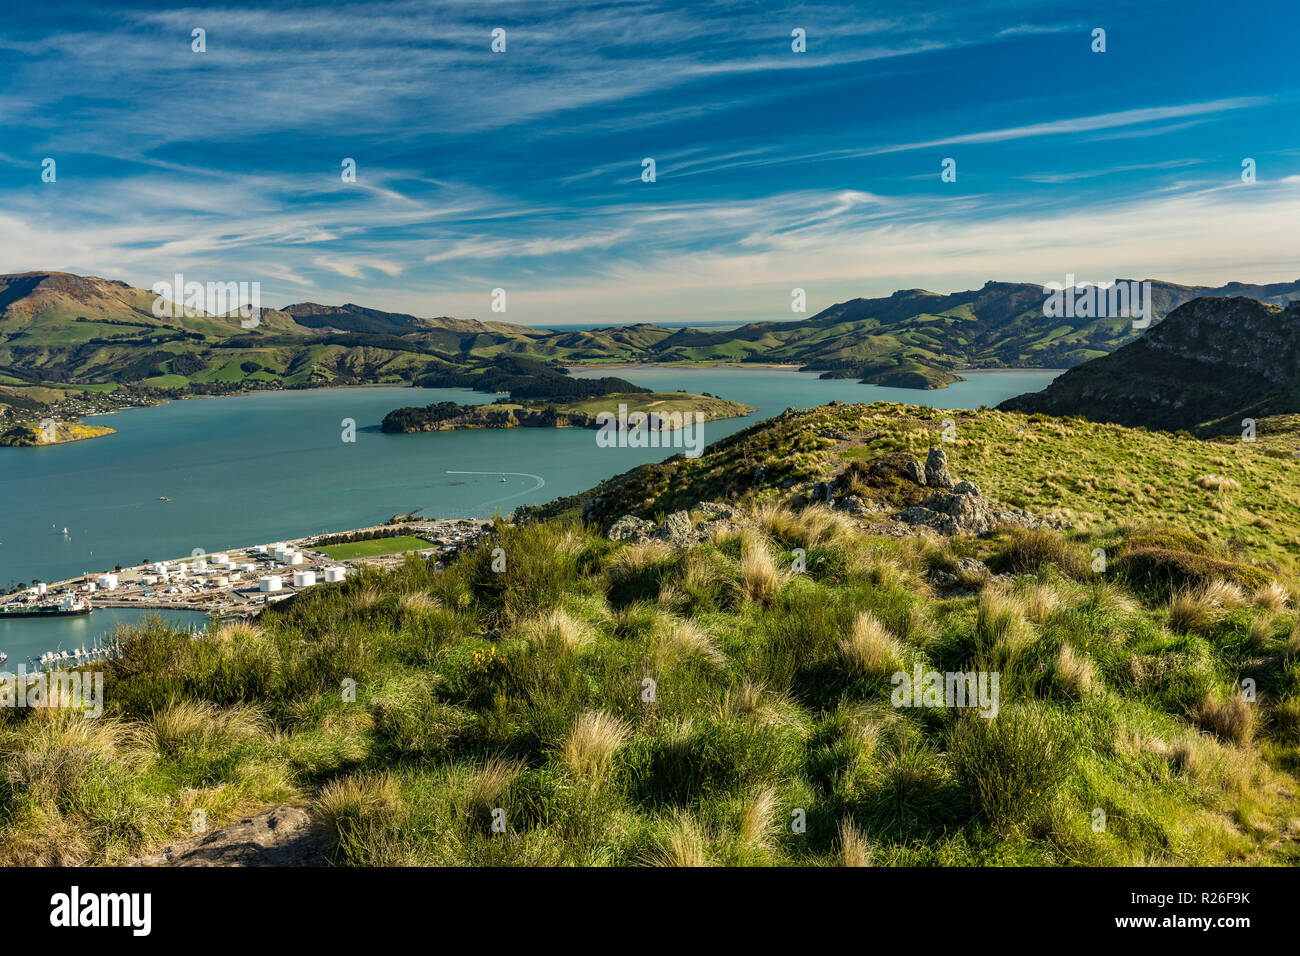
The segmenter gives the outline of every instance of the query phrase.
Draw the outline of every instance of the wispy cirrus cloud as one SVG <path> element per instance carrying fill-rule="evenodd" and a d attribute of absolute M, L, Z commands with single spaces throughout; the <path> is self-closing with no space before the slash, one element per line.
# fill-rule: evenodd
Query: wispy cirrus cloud
<path fill-rule="evenodd" d="M 1214 9 L 1095 7 L 1088 22 L 1061 19 L 1047 0 L 1010 0 L 962 5 L 816 2 L 785 9 L 750 3 L 580 0 L 560 7 L 513 0 L 477 5 L 406 0 L 354 5 L 251 0 L 218 8 L 19 10 L 0 39 L 0 258 L 6 270 L 56 268 L 105 274 L 144 286 L 172 272 L 262 279 L 265 301 L 357 301 L 423 314 L 485 315 L 490 288 L 509 287 L 512 321 L 746 318 L 804 284 L 817 296 L 876 294 L 927 283 L 943 289 L 985 280 L 1089 270 L 1188 279 L 1266 277 L 1296 238 L 1289 219 L 1300 160 L 1287 133 L 1300 118 L 1284 32 L 1267 28 L 1268 2 L 1249 28 L 1216 23 L 1216 53 L 1188 71 L 1177 41 Z M 1238 174 L 1242 156 L 1258 159 L 1261 180 L 1245 190 Z M 1109 53 L 1090 52 L 1092 26 L 1109 29 Z M 58 159 L 57 182 L 42 182 L 40 161 Z M 207 52 L 190 51 L 193 28 L 207 30 Z M 941 181 L 939 161 L 956 159 L 957 180 Z M 493 27 L 507 30 L 507 52 L 489 46 Z M 642 181 L 642 158 L 656 159 L 657 181 Z M 806 31 L 807 53 L 791 50 L 792 29 Z M 355 182 L 340 176 L 344 158 L 356 161 Z"/>

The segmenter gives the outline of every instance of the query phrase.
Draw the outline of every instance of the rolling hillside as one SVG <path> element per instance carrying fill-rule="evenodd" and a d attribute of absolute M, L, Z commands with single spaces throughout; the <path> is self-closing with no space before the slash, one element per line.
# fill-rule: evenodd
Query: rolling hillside
<path fill-rule="evenodd" d="M 677 508 L 657 522 L 617 520 L 607 530 L 561 518 L 497 522 L 492 536 L 443 565 L 409 555 L 399 567 L 360 567 L 342 583 L 317 585 L 245 622 L 218 624 L 199 637 L 156 620 L 118 631 L 121 653 L 104 664 L 104 716 L 85 721 L 69 708 L 0 708 L 0 865 L 121 864 L 193 839 L 194 811 L 206 815 L 205 846 L 239 841 L 249 813 L 298 822 L 297 865 L 1034 866 L 1296 865 L 1300 749 L 1300 590 L 1283 542 L 1294 548 L 1295 523 L 1231 545 L 1242 515 L 1296 506 L 1295 470 L 1246 446 L 1233 453 L 1163 433 L 1000 412 L 958 413 L 947 463 L 929 454 L 923 470 L 894 467 L 898 456 L 925 455 L 945 426 L 934 409 L 841 404 L 792 413 L 716 443 L 701 460 L 645 467 L 582 498 L 644 513 Z M 1046 488 L 1073 512 L 1076 528 L 996 527 L 981 535 L 916 533 L 881 519 L 908 500 L 982 499 L 971 478 L 994 497 L 1036 507 Z M 1200 488 L 1191 478 L 1205 466 L 1238 480 L 1238 489 Z M 950 679 L 972 696 L 945 696 Z M 1207 510 L 1230 516 L 1208 527 Z"/>
<path fill-rule="evenodd" d="M 908 289 L 883 298 L 850 300 L 802 321 L 754 323 L 729 331 L 674 330 L 646 324 L 581 331 L 549 331 L 503 323 L 451 318 L 424 318 L 348 304 L 336 307 L 306 302 L 262 311 L 258 327 L 243 328 L 235 315 L 153 316 L 154 294 L 111 280 L 57 272 L 0 276 L 0 384 L 18 389 L 123 386 L 158 395 L 209 394 L 252 388 L 286 388 L 357 384 L 445 384 L 478 377 L 500 357 L 518 357 L 556 364 L 640 362 L 673 363 L 725 362 L 790 363 L 827 375 L 901 387 L 938 388 L 958 379 L 960 368 L 1075 366 L 1127 344 L 1136 336 L 1127 318 L 1047 319 L 1043 314 L 1043 290 L 1035 284 L 991 282 L 979 289 L 947 295 Z M 1300 282 L 1257 286 L 1189 287 L 1154 281 L 1151 291 L 1156 317 L 1198 296 L 1252 296 L 1277 305 L 1300 293 Z M 35 400 L 16 394 L 6 408 L 14 419 Z"/>

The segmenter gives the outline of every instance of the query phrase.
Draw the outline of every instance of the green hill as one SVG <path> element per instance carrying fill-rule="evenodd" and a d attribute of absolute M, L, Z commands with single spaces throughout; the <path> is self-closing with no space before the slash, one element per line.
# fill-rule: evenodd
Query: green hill
<path fill-rule="evenodd" d="M 883 298 L 850 300 L 802 321 L 753 323 L 729 331 L 675 330 L 647 324 L 582 331 L 550 331 L 497 322 L 418 317 L 350 304 L 335 306 L 306 303 L 262 310 L 257 328 L 243 328 L 236 315 L 153 316 L 154 294 L 115 281 L 53 272 L 0 276 L 0 373 L 42 386 L 124 385 L 171 394 L 214 393 L 250 388 L 417 382 L 445 383 L 482 374 L 498 356 L 513 356 L 547 363 L 708 362 L 793 363 L 825 375 L 903 387 L 938 388 L 958 379 L 962 368 L 1070 367 L 1112 351 L 1135 338 L 1129 319 L 1047 319 L 1043 314 L 1043 289 L 1035 284 L 990 282 L 980 289 L 947 295 L 908 289 Z M 1279 304 L 1300 293 L 1300 283 L 1191 287 L 1152 281 L 1155 318 L 1197 296 L 1248 296 Z"/>
<path fill-rule="evenodd" d="M 1300 300 L 1283 309 L 1248 297 L 1197 299 L 1180 307 L 1138 340 L 1105 357 L 1090 361 L 1057 378 L 1042 392 L 1018 396 L 999 406 L 1008 410 L 1083 415 L 1091 419 L 1152 428 L 1196 430 L 1205 434 L 1242 434 L 1244 418 L 1256 419 L 1258 433 L 1274 438 L 1277 430 L 1271 417 L 1300 414 Z"/>
<path fill-rule="evenodd" d="M 951 413 L 955 435 L 933 409 L 840 405 L 792 413 L 715 444 L 701 460 L 646 467 L 600 488 L 602 525 L 618 525 L 624 507 L 664 519 L 643 524 L 640 543 L 622 542 L 561 516 L 497 525 L 496 536 L 442 568 L 411 554 L 400 568 L 363 567 L 339 585 L 320 585 L 264 612 L 259 622 L 221 625 L 198 639 L 157 622 L 121 631 L 122 655 L 105 665 L 104 716 L 89 721 L 66 710 L 0 708 L 0 864 L 117 863 L 189 834 L 200 809 L 210 832 L 268 806 L 304 806 L 320 829 L 313 861 L 352 865 L 1297 865 L 1300 745 L 1300 637 L 1292 519 L 1242 534 L 1242 517 L 1296 511 L 1297 477 L 1269 455 L 1120 427 L 1000 412 Z M 1065 532 L 1008 524 L 977 535 L 901 531 L 893 509 L 938 498 L 982 499 L 982 494 L 1036 510 L 1047 494 L 1075 524 Z M 1237 483 L 1196 483 L 1189 476 L 1208 465 Z M 912 455 L 927 455 L 921 487 Z M 928 446 L 951 449 L 945 465 Z"/>

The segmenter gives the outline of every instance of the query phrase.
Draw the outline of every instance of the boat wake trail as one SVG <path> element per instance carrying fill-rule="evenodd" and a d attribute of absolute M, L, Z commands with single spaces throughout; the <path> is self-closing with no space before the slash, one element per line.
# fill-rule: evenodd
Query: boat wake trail
<path fill-rule="evenodd" d="M 483 509 L 527 495 L 545 486 L 545 481 L 541 476 L 525 473 L 486 471 L 448 471 L 447 474 L 470 475 L 513 475 L 532 479 L 537 483 L 522 491 L 478 504 L 475 509 Z"/>

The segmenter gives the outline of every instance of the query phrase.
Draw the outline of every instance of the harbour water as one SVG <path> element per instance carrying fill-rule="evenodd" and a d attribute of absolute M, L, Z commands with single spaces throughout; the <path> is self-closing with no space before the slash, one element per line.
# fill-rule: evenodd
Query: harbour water
<path fill-rule="evenodd" d="M 100 608 L 89 615 L 47 619 L 36 618 L 0 619 L 0 648 L 10 655 L 6 664 L 0 666 L 0 672 L 16 673 L 21 666 L 31 671 L 27 658 L 37 659 L 45 651 L 90 649 L 119 626 L 139 624 L 152 615 L 174 626 L 204 628 L 208 620 L 207 614 L 191 611 L 151 611 L 135 608 Z"/>
<path fill-rule="evenodd" d="M 86 441 L 34 449 L 0 448 L 0 583 L 60 580 L 87 572 L 238 546 L 381 523 L 393 515 L 419 509 L 426 517 L 483 517 L 577 492 L 636 465 L 669 457 L 673 449 L 598 448 L 593 431 L 572 429 L 516 429 L 388 435 L 378 429 L 385 414 L 396 407 L 450 400 L 468 404 L 490 402 L 494 396 L 460 390 L 371 387 L 253 393 L 232 397 L 191 399 L 89 419 L 115 428 L 116 434 Z M 1058 373 L 1051 370 L 965 373 L 970 380 L 932 391 L 884 388 L 784 369 L 637 367 L 576 373 L 582 375 L 613 374 L 657 390 L 705 391 L 754 406 L 758 411 L 747 418 L 707 423 L 704 439 L 709 443 L 786 409 L 839 401 L 892 401 L 946 408 L 975 408 L 1043 387 Z M 113 624 L 102 611 L 83 624 L 75 618 L 29 621 L 22 629 L 39 627 L 36 650 L 77 646 Z M 29 638 L 0 630 L 0 650 L 9 651 L 12 664 L 31 652 Z M 355 423 L 355 441 L 349 441 L 349 422 Z"/>

